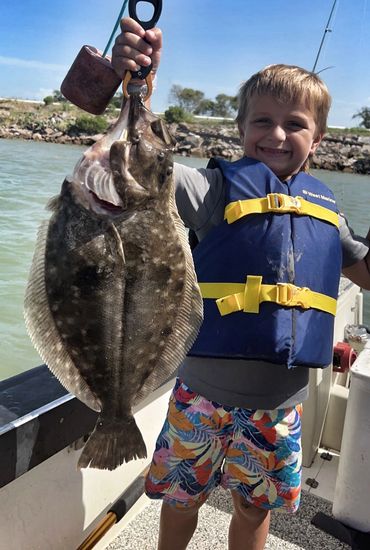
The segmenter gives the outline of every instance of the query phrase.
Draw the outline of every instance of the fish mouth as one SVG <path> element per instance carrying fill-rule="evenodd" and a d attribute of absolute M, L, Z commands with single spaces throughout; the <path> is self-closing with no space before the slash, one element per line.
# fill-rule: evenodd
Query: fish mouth
<path fill-rule="evenodd" d="M 173 139 L 161 120 L 145 108 L 139 95 L 132 94 L 129 100 L 123 102 L 120 116 L 118 120 L 109 132 L 99 141 L 86 151 L 74 170 L 72 178 L 74 183 L 75 196 L 82 206 L 98 216 L 106 217 L 129 216 L 132 211 L 132 205 L 147 200 L 151 193 L 158 194 L 158 185 L 152 182 L 160 173 L 164 178 L 166 169 L 166 151 L 171 150 L 174 144 Z"/>
<path fill-rule="evenodd" d="M 83 178 L 80 179 L 79 183 L 84 201 L 85 205 L 98 216 L 114 216 L 121 215 L 124 210 L 124 206 L 122 200 L 118 194 L 115 186 L 112 173 L 109 166 L 109 161 L 106 163 L 104 158 L 100 158 L 86 167 L 86 163 L 83 169 Z"/>
<path fill-rule="evenodd" d="M 84 208 L 86 208 L 98 216 L 108 217 L 121 215 L 124 211 L 124 206 L 123 201 L 116 189 L 110 164 L 110 151 L 112 144 L 116 141 L 121 141 L 126 142 L 127 138 L 127 129 L 129 121 L 129 115 L 130 101 L 126 101 L 123 105 L 119 119 L 108 133 L 99 141 L 86 151 L 75 167 L 73 173 L 72 178 L 76 195 Z"/>
<path fill-rule="evenodd" d="M 89 191 L 90 195 L 95 207 L 94 210 L 95 210 L 99 209 L 100 213 L 101 211 L 105 212 L 109 214 L 113 214 L 121 215 L 123 212 L 123 207 L 115 204 L 114 203 L 100 198 L 94 191 L 90 190 Z"/>

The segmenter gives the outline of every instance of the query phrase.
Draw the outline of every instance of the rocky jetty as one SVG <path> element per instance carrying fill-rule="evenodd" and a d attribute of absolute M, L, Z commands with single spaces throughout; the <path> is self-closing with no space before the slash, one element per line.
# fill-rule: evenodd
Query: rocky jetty
<path fill-rule="evenodd" d="M 209 158 L 213 156 L 219 156 L 231 160 L 239 158 L 243 154 L 237 130 L 230 125 L 224 126 L 205 127 L 197 124 L 179 124 L 171 126 L 172 131 L 177 138 L 176 153 L 185 156 L 196 156 Z M 370 174 L 370 135 L 358 135 L 344 132 L 334 134 L 328 133 L 320 145 L 310 164 L 312 168 L 363 174 Z"/>
<path fill-rule="evenodd" d="M 368 136 L 351 134 L 333 135 L 329 134 L 324 138 L 311 162 L 311 167 L 321 169 L 363 174 L 370 174 L 370 131 Z"/>
<path fill-rule="evenodd" d="M 94 136 L 83 134 L 68 130 L 68 122 L 71 116 L 67 113 L 60 114 L 55 114 L 45 119 L 43 118 L 39 120 L 29 117 L 24 120 L 13 122 L 6 126 L 0 125 L 0 138 L 9 139 L 18 139 L 49 142 L 54 143 L 84 145 L 92 145 L 101 135 Z"/>
<path fill-rule="evenodd" d="M 31 106 L 24 103 L 19 105 L 15 112 L 13 101 L 0 101 L 0 138 L 32 140 L 66 144 L 90 145 L 100 138 L 103 134 L 87 135 L 80 132 L 73 127 L 73 122 L 81 111 L 71 106 L 67 110 L 52 108 L 47 108 L 41 105 Z M 170 128 L 177 141 L 175 153 L 187 157 L 192 156 L 206 158 L 217 156 L 230 160 L 234 160 L 241 157 L 242 151 L 236 125 L 228 120 L 221 124 L 207 121 L 189 123 L 171 124 Z M 328 170 L 364 174 L 370 174 L 370 131 L 366 133 L 360 132 L 356 134 L 353 130 L 340 132 L 336 130 L 325 137 L 311 162 L 311 167 Z M 112 123 L 115 119 L 118 113 L 113 113 L 106 115 L 107 122 Z"/>

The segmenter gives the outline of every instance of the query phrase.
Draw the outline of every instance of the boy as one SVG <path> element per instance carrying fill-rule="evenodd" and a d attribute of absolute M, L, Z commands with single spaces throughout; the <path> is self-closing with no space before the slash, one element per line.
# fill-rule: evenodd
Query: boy
<path fill-rule="evenodd" d="M 182 366 L 170 402 L 167 418 L 159 437 L 146 483 L 148 497 L 163 499 L 158 550 L 184 550 L 196 527 L 199 508 L 219 483 L 231 490 L 234 508 L 229 530 L 229 550 L 262 550 L 268 533 L 270 509 L 281 509 L 294 513 L 299 506 L 301 465 L 300 426 L 301 402 L 307 398 L 309 368 L 329 365 L 332 352 L 332 332 L 340 270 L 361 287 L 370 289 L 370 257 L 368 240 L 354 237 L 343 217 L 337 214 L 334 197 L 322 183 L 305 173 L 309 157 L 317 150 L 325 131 L 330 99 L 326 86 L 317 76 L 297 67 L 273 65 L 252 76 L 241 88 L 237 121 L 245 156 L 235 163 L 215 161 L 213 168 L 197 170 L 175 164 L 176 199 L 180 215 L 188 227 L 196 232 L 200 242 L 193 253 L 205 307 L 205 319 L 196 343 Z M 153 72 L 157 71 L 161 50 L 161 33 L 157 28 L 146 32 L 134 21 L 125 18 L 113 51 L 112 61 L 118 75 L 153 62 Z"/>

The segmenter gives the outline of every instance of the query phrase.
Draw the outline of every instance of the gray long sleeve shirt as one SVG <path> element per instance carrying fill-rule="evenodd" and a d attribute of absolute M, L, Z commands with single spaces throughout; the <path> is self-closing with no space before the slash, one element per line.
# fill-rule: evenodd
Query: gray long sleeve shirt
<path fill-rule="evenodd" d="M 235 359 L 187 357 L 179 370 L 179 376 L 191 389 L 209 399 L 228 406 L 268 410 L 292 406 L 304 401 L 308 396 L 309 367 L 299 367 L 289 369 L 284 365 L 273 364 L 262 361 Z M 175 163 L 176 200 L 179 213 L 186 226 L 196 232 L 198 239 L 202 240 L 209 231 L 223 221 L 225 202 L 225 189 L 222 174 L 219 169 L 195 169 Z M 369 250 L 369 243 L 364 239 L 355 235 L 344 217 L 340 216 L 340 233 L 343 255 L 343 267 L 348 267 L 363 259 Z"/>

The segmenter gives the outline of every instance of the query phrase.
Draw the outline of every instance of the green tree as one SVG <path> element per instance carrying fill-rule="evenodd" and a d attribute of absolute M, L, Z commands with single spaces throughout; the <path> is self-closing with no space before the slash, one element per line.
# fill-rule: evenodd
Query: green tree
<path fill-rule="evenodd" d="M 358 112 L 354 114 L 352 118 L 361 118 L 360 126 L 367 128 L 365 129 L 370 129 L 370 108 L 368 107 L 362 107 Z"/>
<path fill-rule="evenodd" d="M 53 96 L 49 95 L 49 96 L 44 97 L 43 101 L 46 106 L 51 104 L 55 101 L 54 100 Z"/>
<path fill-rule="evenodd" d="M 178 106 L 171 106 L 165 111 L 164 116 L 167 123 L 171 123 L 176 122 L 174 123 L 185 122 L 189 122 L 190 118 L 191 118 L 189 114 L 182 107 Z"/>
<path fill-rule="evenodd" d="M 170 91 L 170 103 L 174 103 L 180 107 L 185 111 L 189 113 L 193 113 L 196 111 L 204 97 L 204 93 L 202 91 L 196 90 L 189 88 L 184 88 L 178 85 L 173 85 Z"/>
<path fill-rule="evenodd" d="M 55 102 L 57 102 L 64 103 L 68 101 L 63 95 L 60 91 L 61 90 L 54 90 L 52 94 L 53 100 Z"/>
<path fill-rule="evenodd" d="M 75 122 L 70 124 L 68 131 L 69 134 L 83 134 L 92 135 L 102 133 L 106 130 L 108 126 L 108 122 L 101 116 L 92 116 L 84 114 L 78 117 L 77 117 Z"/>
<path fill-rule="evenodd" d="M 170 91 L 169 101 L 175 105 L 180 107 L 186 112 L 198 115 L 204 114 L 203 115 L 223 117 L 230 117 L 235 115 L 237 108 L 237 96 L 231 96 L 222 93 L 217 95 L 214 101 L 204 97 L 204 93 L 202 91 L 189 88 L 184 88 L 179 85 L 173 85 Z"/>
<path fill-rule="evenodd" d="M 238 109 L 238 95 L 234 95 L 236 96 L 230 96 L 230 106 L 233 110 L 236 113 Z"/>
<path fill-rule="evenodd" d="M 194 114 L 199 115 L 205 115 L 212 116 L 214 115 L 215 107 L 215 102 L 209 99 L 203 99 L 199 104 L 197 108 L 194 113 Z"/>
<path fill-rule="evenodd" d="M 236 110 L 237 100 L 237 96 L 230 96 L 222 93 L 217 95 L 215 99 L 216 99 L 214 111 L 214 116 L 225 117 L 230 117 L 234 115 Z"/>

